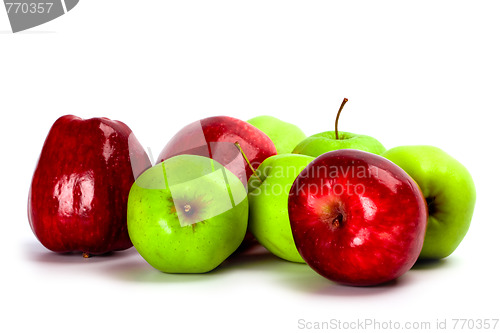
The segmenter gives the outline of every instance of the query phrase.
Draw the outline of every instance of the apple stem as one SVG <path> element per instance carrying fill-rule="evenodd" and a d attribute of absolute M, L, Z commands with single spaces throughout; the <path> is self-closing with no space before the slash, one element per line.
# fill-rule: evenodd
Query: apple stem
<path fill-rule="evenodd" d="M 338 123 L 341 112 L 346 103 L 347 103 L 348 99 L 346 98 L 344 98 L 342 103 L 338 111 L 335 122 L 335 132 L 336 140 L 339 140 L 338 129 Z"/>
<path fill-rule="evenodd" d="M 259 176 L 256 171 L 251 164 L 243 150 L 239 142 L 235 142 L 235 146 L 237 147 L 240 152 L 253 173 L 261 183 L 263 182 L 261 178 Z"/>

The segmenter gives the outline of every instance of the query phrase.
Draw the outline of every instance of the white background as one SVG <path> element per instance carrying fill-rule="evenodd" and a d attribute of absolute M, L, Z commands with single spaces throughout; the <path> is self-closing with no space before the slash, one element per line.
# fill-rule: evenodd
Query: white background
<path fill-rule="evenodd" d="M 500 108 L 500 22 L 498 1 L 233 1 L 166 1 L 82 0 L 70 13 L 56 20 L 23 33 L 12 34 L 5 11 L 0 7 L 0 97 L 3 188 L 0 193 L 2 209 L 2 270 L 0 288 L 3 307 L 0 323 L 1 331 L 48 332 L 108 331 L 133 332 L 217 331 L 282 332 L 298 331 L 298 320 L 315 321 L 371 319 L 382 321 L 427 321 L 446 320 L 450 329 L 454 318 L 499 318 L 499 189 L 498 124 Z M 304 266 L 285 262 L 265 253 L 237 257 L 208 275 L 169 275 L 153 270 L 133 249 L 110 256 L 84 260 L 78 256 L 58 256 L 42 248 L 30 230 L 26 213 L 27 195 L 34 167 L 50 126 L 60 115 L 73 114 L 83 117 L 104 116 L 126 122 L 145 147 L 150 147 L 155 155 L 181 127 L 197 119 L 215 115 L 228 115 L 245 119 L 266 113 L 299 125 L 308 135 L 332 129 L 336 111 L 343 97 L 350 98 L 341 118 L 340 129 L 375 136 L 388 148 L 406 144 L 430 144 L 442 148 L 463 163 L 472 173 L 477 189 L 477 206 L 469 233 L 456 252 L 436 265 L 419 265 L 393 284 L 371 288 L 355 288 L 335 285 Z"/>

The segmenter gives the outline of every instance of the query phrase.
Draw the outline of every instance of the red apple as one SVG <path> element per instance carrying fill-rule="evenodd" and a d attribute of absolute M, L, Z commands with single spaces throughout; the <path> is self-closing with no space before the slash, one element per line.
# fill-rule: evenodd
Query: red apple
<path fill-rule="evenodd" d="M 211 158 L 217 161 L 234 173 L 246 186 L 248 180 L 252 174 L 250 166 L 245 163 L 239 151 L 233 144 L 238 142 L 252 166 L 255 170 L 267 157 L 277 154 L 275 146 L 269 137 L 263 132 L 254 126 L 245 121 L 230 117 L 224 116 L 216 116 L 203 119 L 192 123 L 186 126 L 177 133 L 167 144 L 159 155 L 157 164 L 173 156 L 184 154 L 190 154 L 203 156 Z"/>
<path fill-rule="evenodd" d="M 357 150 L 344 149 L 326 153 L 318 157 L 302 171 L 293 184 L 289 197 L 289 213 L 293 237 L 299 252 L 308 265 L 324 277 L 343 284 L 363 286 L 380 284 L 397 278 L 410 269 L 417 259 L 422 248 L 427 220 L 427 209 L 425 200 L 418 186 L 408 174 L 395 164 L 384 158 L 374 154 Z"/>
<path fill-rule="evenodd" d="M 134 171 L 136 177 L 151 165 L 145 151 L 125 123 L 104 118 L 94 118 L 85 120 L 69 114 L 58 119 L 53 125 L 46 139 L 32 179 L 28 202 L 28 217 L 32 230 L 43 245 L 50 250 L 57 252 L 83 252 L 84 256 L 101 254 L 116 250 L 123 250 L 132 246 L 127 230 L 126 218 L 127 214 L 127 201 L 130 188 L 134 181 Z"/>

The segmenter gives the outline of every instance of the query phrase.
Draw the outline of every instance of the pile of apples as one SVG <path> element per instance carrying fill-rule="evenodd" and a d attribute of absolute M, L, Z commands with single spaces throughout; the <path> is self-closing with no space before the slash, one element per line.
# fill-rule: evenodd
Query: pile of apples
<path fill-rule="evenodd" d="M 34 173 L 28 199 L 28 218 L 34 234 L 47 249 L 57 252 L 80 252 L 86 257 L 134 247 L 152 267 L 167 273 L 202 273 L 212 271 L 230 256 L 258 242 L 275 255 L 291 262 L 306 263 L 319 274 L 338 283 L 359 286 L 376 285 L 395 279 L 409 270 L 418 259 L 441 259 L 451 254 L 463 239 L 470 225 L 475 203 L 475 188 L 472 178 L 464 166 L 440 149 L 430 146 L 401 146 L 387 150 L 373 137 L 338 131 L 338 118 L 348 99 L 344 99 L 337 115 L 335 130 L 307 137 L 298 127 L 269 116 L 262 116 L 246 121 L 224 116 L 206 118 L 186 126 L 169 141 L 153 167 L 142 146 L 125 124 L 105 118 L 82 119 L 71 115 L 60 117 L 53 125 L 47 137 Z"/>

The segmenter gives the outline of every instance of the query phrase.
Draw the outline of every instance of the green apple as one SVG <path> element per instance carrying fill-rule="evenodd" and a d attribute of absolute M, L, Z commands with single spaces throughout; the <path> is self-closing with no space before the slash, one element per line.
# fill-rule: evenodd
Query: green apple
<path fill-rule="evenodd" d="M 281 258 L 290 261 L 303 263 L 304 261 L 298 252 L 293 239 L 288 213 L 288 196 L 293 183 L 299 174 L 314 158 L 309 156 L 294 154 L 283 154 L 269 157 L 259 166 L 255 173 L 249 180 L 249 194 L 248 194 L 250 210 L 249 219 L 249 229 L 260 243 L 272 253 Z"/>
<path fill-rule="evenodd" d="M 301 154 L 310 156 L 317 157 L 327 152 L 342 149 L 355 149 L 381 155 L 386 149 L 379 141 L 372 137 L 366 135 L 362 135 L 339 131 L 338 128 L 338 122 L 341 111 L 348 100 L 345 97 L 338 111 L 335 123 L 335 131 L 328 131 L 319 133 L 311 136 L 298 143 L 292 152 L 297 154 Z"/>
<path fill-rule="evenodd" d="M 128 202 L 128 231 L 133 244 L 141 256 L 151 265 L 161 271 L 171 273 L 203 273 L 213 270 L 238 248 L 246 234 L 248 218 L 248 201 L 245 186 L 234 174 L 215 161 L 206 157 L 190 155 L 180 155 L 168 159 L 145 171 L 131 187 Z"/>
<path fill-rule="evenodd" d="M 419 258 L 424 259 L 439 259 L 449 256 L 458 246 L 465 236 L 469 228 L 474 210 L 476 195 L 473 179 L 467 169 L 458 161 L 440 149 L 432 146 L 401 146 L 390 149 L 382 155 L 404 169 L 419 185 L 428 204 L 428 221 L 423 248 Z"/>
<path fill-rule="evenodd" d="M 248 122 L 262 131 L 271 139 L 275 146 L 278 154 L 291 153 L 295 146 L 300 142 L 306 138 L 306 136 L 300 128 L 294 125 L 271 116 L 259 116 L 248 120 Z"/>
<path fill-rule="evenodd" d="M 310 136 L 301 142 L 294 148 L 293 153 L 307 155 L 317 157 L 327 152 L 340 149 L 356 149 L 380 155 L 385 151 L 384 147 L 379 141 L 372 137 L 364 135 L 360 135 L 347 132 L 338 131 L 338 138 L 337 140 L 335 131 L 327 131 Z"/>

